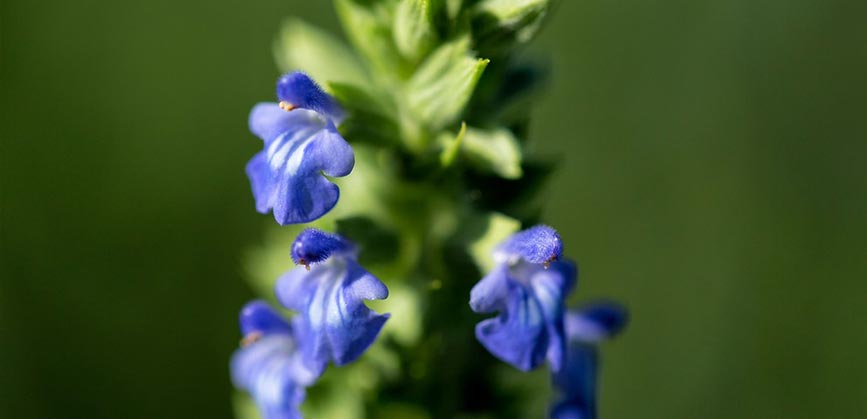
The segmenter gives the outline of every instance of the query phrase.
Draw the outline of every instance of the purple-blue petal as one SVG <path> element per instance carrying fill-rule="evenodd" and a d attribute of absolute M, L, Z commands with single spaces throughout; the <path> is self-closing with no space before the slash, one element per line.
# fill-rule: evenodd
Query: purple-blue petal
<path fill-rule="evenodd" d="M 309 116 L 307 112 L 288 112 L 280 108 L 277 103 L 263 102 L 255 105 L 251 111 L 248 120 L 249 128 L 252 133 L 260 138 L 267 144 L 274 140 L 283 133 L 305 123 Z"/>
<path fill-rule="evenodd" d="M 351 147 L 340 135 L 333 124 L 312 111 L 299 109 L 291 112 L 283 112 L 292 116 L 284 131 L 272 139 L 265 136 L 265 149 L 252 158 L 246 168 L 256 203 L 257 212 L 266 213 L 271 210 L 280 225 L 310 222 L 322 216 L 335 206 L 339 197 L 339 188 L 324 176 L 339 177 L 349 175 L 354 165 L 354 154 Z M 271 132 L 263 127 L 260 132 Z"/>
<path fill-rule="evenodd" d="M 506 310 L 500 316 L 482 321 L 476 326 L 475 333 L 478 340 L 496 357 L 523 371 L 528 371 L 535 368 L 544 361 L 548 348 L 548 334 L 544 319 L 539 317 L 540 309 L 537 302 L 522 288 L 514 288 L 511 293 Z"/>
<path fill-rule="evenodd" d="M 337 252 L 350 252 L 354 249 L 354 245 L 340 235 L 328 233 L 314 228 L 307 228 L 299 234 L 293 243 L 291 251 L 291 257 L 296 264 L 307 265 L 324 261 Z"/>
<path fill-rule="evenodd" d="M 618 303 L 612 302 L 597 302 L 585 306 L 579 310 L 571 310 L 564 316 L 564 326 L 568 339 L 583 342 L 596 343 L 614 336 L 624 328 L 628 320 L 628 312 L 625 307 Z"/>
<path fill-rule="evenodd" d="M 628 313 L 624 306 L 614 302 L 601 301 L 587 305 L 580 310 L 570 311 L 564 316 L 564 328 L 567 339 L 567 352 L 563 368 L 553 374 L 553 383 L 562 396 L 559 402 L 554 405 L 551 414 L 552 419 L 584 418 L 596 419 L 596 390 L 599 364 L 597 344 L 601 341 L 612 337 L 621 331 L 628 321 Z"/>
<path fill-rule="evenodd" d="M 584 410 L 567 402 L 562 402 L 555 405 L 550 416 L 551 419 L 593 419 L 593 416 L 588 416 Z"/>
<path fill-rule="evenodd" d="M 385 299 L 389 294 L 384 284 L 361 267 L 353 258 L 346 254 L 338 254 L 319 264 L 311 266 L 310 272 L 301 266 L 288 272 L 278 280 L 276 287 L 277 298 L 285 307 L 299 312 L 297 327 L 307 338 L 303 349 L 308 362 L 332 362 L 340 366 L 356 359 L 372 344 L 389 316 L 377 314 L 365 306 L 364 300 Z"/>
<path fill-rule="evenodd" d="M 233 383 L 237 388 L 250 393 L 264 419 L 289 419 L 302 418 L 298 408 L 305 395 L 305 386 L 312 384 L 322 371 L 312 371 L 305 366 L 297 350 L 296 341 L 288 334 L 272 334 L 264 336 L 252 344 L 236 351 L 231 360 L 231 370 Z"/>
<path fill-rule="evenodd" d="M 579 343 L 571 342 L 563 368 L 553 374 L 554 385 L 561 394 L 560 401 L 555 404 L 551 412 L 551 419 L 562 419 L 573 418 L 596 419 L 596 382 L 599 363 L 597 352 L 595 346 Z"/>
<path fill-rule="evenodd" d="M 551 414 L 551 419 L 569 419 L 573 418 L 596 419 L 596 386 L 598 370 L 598 356 L 596 348 L 591 345 L 572 343 L 569 348 L 564 367 L 553 375 L 553 383 L 561 394 L 560 401 L 554 405 Z"/>
<path fill-rule="evenodd" d="M 516 233 L 503 242 L 495 251 L 495 255 L 502 260 L 509 260 L 517 258 L 521 258 L 529 262 L 537 264 L 544 264 L 558 259 L 562 256 L 563 248 L 562 241 L 558 233 L 552 228 L 546 225 L 538 225 Z"/>
<path fill-rule="evenodd" d="M 295 71 L 284 75 L 277 81 L 277 96 L 280 101 L 284 101 L 291 105 L 299 108 L 312 110 L 322 114 L 333 120 L 335 124 L 339 124 L 343 117 L 344 112 L 335 100 L 329 95 L 323 91 L 315 81 L 306 74 L 300 71 Z"/>
<path fill-rule="evenodd" d="M 520 261 L 513 265 L 501 264 L 478 283 L 471 292 L 471 309 L 482 313 L 498 311 L 499 316 L 480 322 L 476 328 L 476 337 L 493 355 L 523 371 L 529 371 L 547 360 L 555 371 L 560 369 L 564 358 L 565 344 L 563 328 L 564 297 L 574 285 L 576 278 L 575 265 L 569 261 L 553 262 L 548 269 L 541 265 Z"/>
<path fill-rule="evenodd" d="M 265 214 L 270 210 L 273 204 L 272 199 L 274 183 L 274 177 L 268 163 L 267 154 L 264 150 L 255 155 L 246 165 L 245 171 L 249 179 L 255 202 L 257 212 Z"/>
<path fill-rule="evenodd" d="M 241 311 L 239 321 L 242 334 L 246 336 L 252 333 L 267 334 L 291 334 L 292 330 L 290 324 L 274 309 L 267 303 L 261 300 L 257 300 L 247 304 Z"/>
<path fill-rule="evenodd" d="M 510 286 L 508 272 L 509 269 L 507 264 L 498 264 L 494 269 L 479 281 L 471 290 L 469 303 L 472 310 L 477 313 L 489 313 L 504 310 L 509 299 Z"/>

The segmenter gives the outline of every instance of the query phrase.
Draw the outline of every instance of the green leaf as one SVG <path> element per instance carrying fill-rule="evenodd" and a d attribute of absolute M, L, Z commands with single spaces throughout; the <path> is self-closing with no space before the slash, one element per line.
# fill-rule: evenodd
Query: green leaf
<path fill-rule="evenodd" d="M 416 117 L 429 127 L 432 131 L 436 131 L 453 122 L 458 118 L 469 100 L 489 60 L 485 59 L 477 59 L 469 49 L 469 38 L 463 37 L 443 45 L 433 52 L 422 64 L 419 70 L 414 74 L 407 87 L 407 97 L 408 105 Z"/>
<path fill-rule="evenodd" d="M 396 75 L 402 77 L 409 71 L 394 42 L 391 27 L 393 23 L 394 9 L 397 5 L 395 0 L 368 1 L 364 0 L 335 0 L 335 5 L 343 27 L 350 41 L 370 65 L 373 76 L 381 80 L 387 81 Z"/>
<path fill-rule="evenodd" d="M 343 42 L 330 34 L 298 19 L 285 20 L 279 34 L 274 43 L 274 54 L 279 69 L 283 72 L 298 70 L 305 71 L 318 82 L 324 84 L 328 82 L 340 82 L 358 85 L 365 85 L 369 84 L 363 65 Z"/>
<path fill-rule="evenodd" d="M 427 53 L 437 40 L 437 34 L 433 22 L 433 17 L 440 2 L 436 0 L 402 0 L 396 9 L 393 31 L 394 41 L 401 54 L 411 62 L 416 62 Z"/>
<path fill-rule="evenodd" d="M 440 162 L 443 167 L 449 167 L 453 164 L 457 157 L 467 129 L 466 123 L 462 121 L 461 128 L 457 135 L 453 137 L 447 133 L 440 137 L 440 141 L 443 146 L 440 156 Z"/>
<path fill-rule="evenodd" d="M 383 145 L 392 145 L 400 142 L 400 130 L 397 122 L 394 118 L 397 113 L 396 105 L 389 100 L 390 96 L 371 86 L 363 88 L 349 84 L 339 83 L 329 83 L 328 87 L 334 96 L 348 112 L 348 116 L 339 127 L 342 135 L 350 142 L 366 142 Z"/>
<path fill-rule="evenodd" d="M 551 0 L 482 0 L 473 9 L 473 18 L 474 34 L 479 44 L 487 44 L 494 48 L 501 47 L 511 43 L 525 43 L 532 39 L 540 28 L 545 16 L 550 8 Z"/>
<path fill-rule="evenodd" d="M 473 241 L 469 247 L 469 252 L 480 269 L 481 272 L 487 272 L 494 268 L 495 262 L 492 256 L 492 252 L 497 245 L 511 235 L 520 229 L 521 223 L 517 220 L 501 214 L 492 212 L 484 215 L 479 215 L 472 218 L 477 218 L 474 223 L 483 223 L 486 227 L 484 233 Z"/>
<path fill-rule="evenodd" d="M 346 83 L 335 82 L 333 83 L 328 83 L 328 87 L 336 99 L 340 102 L 343 107 L 352 112 L 356 111 L 368 114 L 376 114 L 383 118 L 394 120 L 394 116 L 397 111 L 397 107 L 393 102 L 390 96 L 385 92 L 372 86 L 359 86 Z"/>
<path fill-rule="evenodd" d="M 449 20 L 453 21 L 457 19 L 459 13 L 460 13 L 463 6 L 463 0 L 446 0 L 446 9 Z"/>
<path fill-rule="evenodd" d="M 504 128 L 498 128 L 490 130 L 483 130 L 475 128 L 468 128 L 461 149 L 462 155 L 468 159 L 473 165 L 483 171 L 492 172 L 505 179 L 519 179 L 522 175 L 521 162 L 522 156 L 520 144 L 512 132 Z"/>

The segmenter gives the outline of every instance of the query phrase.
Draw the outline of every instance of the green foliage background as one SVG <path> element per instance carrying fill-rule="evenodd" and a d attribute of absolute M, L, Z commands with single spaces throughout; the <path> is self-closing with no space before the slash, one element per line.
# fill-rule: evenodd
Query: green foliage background
<path fill-rule="evenodd" d="M 605 347 L 600 411 L 605 418 L 857 417 L 867 410 L 867 192 L 867 131 L 865 127 L 867 56 L 867 3 L 851 1 L 639 1 L 563 0 L 526 56 L 550 61 L 551 79 L 535 110 L 530 139 L 537 154 L 560 157 L 562 165 L 550 189 L 545 220 L 558 228 L 582 269 L 578 300 L 601 296 L 619 297 L 632 308 L 633 322 L 623 337 Z M 270 51 L 282 18 L 294 15 L 331 30 L 338 26 L 329 2 L 271 0 L 151 1 L 147 2 L 6 0 L 0 6 L 0 333 L 0 418 L 231 418 L 227 358 L 237 343 L 236 312 L 252 293 L 243 280 L 243 250 L 261 243 L 271 218 L 255 214 L 243 167 L 260 143 L 246 129 L 246 115 L 255 101 L 271 100 L 276 71 Z"/>

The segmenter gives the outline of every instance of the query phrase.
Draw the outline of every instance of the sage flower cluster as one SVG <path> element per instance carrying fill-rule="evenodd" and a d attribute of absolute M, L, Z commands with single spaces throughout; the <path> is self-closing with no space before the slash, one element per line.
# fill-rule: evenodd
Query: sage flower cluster
<path fill-rule="evenodd" d="M 568 301 L 579 280 L 577 264 L 565 255 L 563 239 L 553 227 L 539 223 L 546 182 L 554 163 L 527 153 L 526 140 L 531 100 L 548 71 L 517 54 L 542 27 L 552 8 L 552 0 L 337 0 L 333 1 L 349 43 L 299 20 L 287 20 L 274 46 L 282 76 L 277 79 L 275 101 L 256 104 L 249 115 L 249 130 L 262 141 L 262 148 L 245 166 L 257 212 L 274 216 L 274 242 L 257 250 L 249 263 L 262 297 L 244 306 L 240 314 L 241 344 L 231 359 L 231 380 L 254 409 L 237 408 L 270 419 L 313 417 L 515 417 L 590 418 L 595 417 L 599 343 L 617 334 L 627 322 L 627 310 L 617 302 L 595 302 L 572 310 Z M 545 367 L 550 375 L 550 411 L 527 411 L 522 404 L 531 390 L 500 386 L 505 369 L 529 372 Z"/>

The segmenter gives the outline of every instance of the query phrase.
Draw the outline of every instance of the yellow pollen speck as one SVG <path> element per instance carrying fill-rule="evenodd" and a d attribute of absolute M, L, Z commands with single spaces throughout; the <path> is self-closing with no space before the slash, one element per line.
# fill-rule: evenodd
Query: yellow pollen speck
<path fill-rule="evenodd" d="M 293 110 L 297 108 L 297 106 L 285 101 L 280 101 L 279 103 L 279 107 L 284 110 L 288 112 Z"/>

